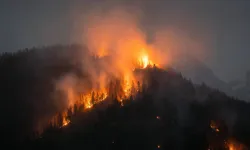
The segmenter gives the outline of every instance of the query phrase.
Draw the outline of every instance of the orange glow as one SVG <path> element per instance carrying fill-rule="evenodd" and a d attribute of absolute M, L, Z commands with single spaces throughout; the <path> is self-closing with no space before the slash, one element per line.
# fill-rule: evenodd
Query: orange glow
<path fill-rule="evenodd" d="M 78 109 L 82 105 L 84 109 L 85 110 L 93 108 L 94 105 L 99 103 L 103 101 L 108 98 L 109 94 L 108 93 L 108 86 L 103 83 L 105 82 L 105 78 L 100 77 L 97 81 L 97 83 L 102 85 L 103 88 L 98 88 L 78 93 L 74 90 L 74 88 L 66 84 L 63 84 L 63 89 L 66 90 L 68 107 L 71 107 L 76 105 Z M 118 68 L 121 70 L 117 70 L 121 75 L 119 79 L 123 79 L 118 83 L 121 85 L 115 85 L 117 86 L 115 90 L 115 95 L 114 95 L 121 104 L 122 107 L 124 104 L 124 100 L 129 99 L 131 95 L 132 96 L 136 96 L 135 95 L 139 90 L 137 86 L 134 81 L 138 81 L 139 80 L 134 78 L 133 71 L 128 67 L 127 69 L 126 63 L 121 63 L 125 66 L 121 68 Z M 149 56 L 147 54 L 146 56 L 147 52 L 144 48 L 142 55 L 137 56 L 138 64 L 133 66 L 135 68 L 139 68 L 143 69 L 152 64 L 152 61 L 149 60 Z M 63 116 L 63 125 L 61 126 L 67 126 L 70 122 L 70 120 L 65 118 L 67 118 L 67 111 L 64 111 Z M 115 64 L 118 64 L 120 67 L 119 61 Z M 156 119 L 160 119 L 159 115 Z"/>
<path fill-rule="evenodd" d="M 87 55 L 82 55 L 79 60 L 82 65 L 82 71 L 88 75 L 88 79 L 80 78 L 80 79 L 76 76 L 69 78 L 66 77 L 61 80 L 59 84 L 60 89 L 66 94 L 67 104 L 65 109 L 70 108 L 74 105 L 74 109 L 84 108 L 84 110 L 90 110 L 97 104 L 105 100 L 112 99 L 118 100 L 122 107 L 125 103 L 125 100 L 132 98 L 134 99 L 138 91 L 140 91 L 138 85 L 138 80 L 141 84 L 139 77 L 135 77 L 133 70 L 136 69 L 143 69 L 154 64 L 160 64 L 162 60 L 159 52 L 156 53 L 155 49 L 146 42 L 146 37 L 136 23 L 137 18 L 119 9 L 107 13 L 103 16 L 104 12 L 97 16 L 95 13 L 86 18 L 87 19 L 84 26 L 84 31 L 83 40 L 87 47 L 90 53 L 95 59 L 90 59 Z M 65 123 L 66 126 L 69 123 Z"/>
<path fill-rule="evenodd" d="M 62 118 L 63 116 L 63 120 L 62 127 L 67 126 L 70 122 L 71 121 L 67 118 L 67 114 L 65 113 L 64 112 Z"/>
<path fill-rule="evenodd" d="M 217 132 L 219 132 L 220 131 L 217 124 L 214 120 L 211 120 L 210 125 L 211 128 Z"/>
<path fill-rule="evenodd" d="M 84 108 L 89 109 L 93 107 L 93 105 L 98 103 L 106 99 L 108 95 L 105 89 L 103 90 L 94 90 L 91 92 L 87 94 L 81 94 L 80 99 L 78 102 L 78 104 L 83 104 L 84 106 Z"/>
<path fill-rule="evenodd" d="M 230 139 L 225 143 L 227 148 L 230 150 L 243 150 L 247 148 L 242 144 L 234 140 Z"/>
<path fill-rule="evenodd" d="M 140 53 L 139 53 L 137 57 L 137 61 L 138 67 L 143 69 L 149 66 L 152 66 L 153 64 L 152 59 L 151 61 L 152 57 L 151 59 L 152 56 L 149 55 L 149 51 L 147 51 L 144 49 L 142 49 Z"/>
<path fill-rule="evenodd" d="M 123 86 L 125 97 L 129 98 L 128 97 L 130 96 L 131 92 L 130 92 L 132 85 L 131 86 L 132 82 L 131 84 L 132 81 L 131 77 L 128 75 L 127 74 L 124 78 L 124 82 Z"/>
<path fill-rule="evenodd" d="M 139 60 L 139 64 L 142 68 L 146 68 L 149 64 L 149 60 L 147 55 L 144 55 L 140 57 Z"/>

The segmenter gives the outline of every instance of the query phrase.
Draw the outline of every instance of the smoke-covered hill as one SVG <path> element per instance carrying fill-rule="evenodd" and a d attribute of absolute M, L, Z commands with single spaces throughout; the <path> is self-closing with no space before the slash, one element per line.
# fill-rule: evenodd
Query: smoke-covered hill
<path fill-rule="evenodd" d="M 178 60 L 174 61 L 173 66 L 179 71 L 187 78 L 189 78 L 196 84 L 200 84 L 204 83 L 213 88 L 217 89 L 226 93 L 232 96 L 232 88 L 229 84 L 222 80 L 213 73 L 213 72 L 207 65 L 193 57 L 187 54 L 184 55 L 186 56 L 181 56 L 182 60 Z"/>
<path fill-rule="evenodd" d="M 213 147 L 226 146 L 225 142 L 232 138 L 249 147 L 250 132 L 249 125 L 250 104 L 239 100 L 228 97 L 227 95 L 217 90 L 213 90 L 204 84 L 200 85 L 193 85 L 191 81 L 187 80 L 179 73 L 170 68 L 163 70 L 156 67 L 150 67 L 133 71 L 135 75 L 144 76 L 147 81 L 147 85 L 145 89 L 143 83 L 138 82 L 139 92 L 133 97 L 128 98 L 122 105 L 117 101 L 117 97 L 112 97 L 109 102 L 105 101 L 98 104 L 94 105 L 92 109 L 83 111 L 77 110 L 70 117 L 71 123 L 62 128 L 48 128 L 40 135 L 38 139 L 28 138 L 35 133 L 34 131 L 41 126 L 56 113 L 65 109 L 67 104 L 63 94 L 57 93 L 54 86 L 55 82 L 67 73 L 72 72 L 82 77 L 88 77 L 88 74 L 82 74 L 79 70 L 80 65 L 75 58 L 79 57 L 79 50 L 82 54 L 82 47 L 76 46 L 56 46 L 44 48 L 28 50 L 12 54 L 7 53 L 1 55 L 1 62 L 0 67 L 2 71 L 0 80 L 1 109 L 1 119 L 4 121 L 1 124 L 1 132 L 5 140 L 20 144 L 26 138 L 24 146 L 33 149 L 46 149 L 50 148 L 63 149 L 83 148 L 88 149 L 189 149 L 208 149 L 209 145 Z M 90 55 L 86 52 L 81 55 L 84 59 Z M 217 125 L 210 124 L 214 119 Z"/>

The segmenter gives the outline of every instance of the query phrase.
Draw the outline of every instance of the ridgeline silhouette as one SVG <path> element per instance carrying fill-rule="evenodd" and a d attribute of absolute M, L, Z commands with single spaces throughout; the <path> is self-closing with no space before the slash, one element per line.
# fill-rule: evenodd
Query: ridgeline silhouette
<path fill-rule="evenodd" d="M 72 149 L 76 148 L 87 149 L 203 149 L 214 148 L 229 149 L 225 147 L 225 140 L 232 138 L 236 139 L 248 147 L 250 146 L 250 104 L 246 102 L 228 96 L 220 91 L 210 88 L 204 84 L 200 85 L 193 85 L 190 81 L 186 79 L 178 72 L 170 68 L 163 70 L 154 66 L 150 66 L 145 69 L 136 69 L 133 73 L 143 75 L 147 83 L 135 82 L 139 90 L 136 95 L 128 98 L 122 105 L 117 101 L 115 96 L 111 98 L 112 103 L 105 101 L 93 106 L 93 109 L 86 111 L 74 109 L 74 113 L 69 109 L 67 114 L 71 122 L 63 128 L 56 128 L 52 126 L 45 127 L 42 134 L 38 134 L 36 130 L 42 121 L 46 121 L 52 116 L 66 108 L 63 102 L 58 103 L 52 95 L 54 91 L 54 81 L 68 72 L 78 72 L 78 66 L 74 59 L 83 47 L 76 45 L 69 46 L 55 46 L 49 47 L 28 49 L 13 53 L 3 53 L 0 57 L 0 68 L 2 71 L 0 75 L 1 115 L 1 135 L 6 141 L 11 142 L 16 146 L 22 146 L 26 148 L 39 149 Z M 213 128 L 210 123 L 214 120 L 218 121 L 219 127 Z M 56 100 L 64 95 L 57 94 Z M 89 55 L 86 51 L 85 55 Z"/>

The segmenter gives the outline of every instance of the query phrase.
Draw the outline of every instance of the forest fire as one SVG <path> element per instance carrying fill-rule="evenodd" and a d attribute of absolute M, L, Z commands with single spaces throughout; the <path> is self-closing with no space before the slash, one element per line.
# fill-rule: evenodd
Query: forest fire
<path fill-rule="evenodd" d="M 136 78 L 133 74 L 133 70 L 130 70 L 130 67 L 126 68 L 127 66 L 125 63 L 130 63 L 128 62 L 124 62 L 124 67 L 123 66 L 121 70 L 116 70 L 114 71 L 121 72 L 121 76 L 115 79 L 109 80 L 103 88 L 100 88 L 92 89 L 87 92 L 77 94 L 74 90 L 75 89 L 70 88 L 67 91 L 68 98 L 69 104 L 68 108 L 72 108 L 71 113 L 72 115 L 74 111 L 74 109 L 78 109 L 83 108 L 83 111 L 89 109 L 91 109 L 94 105 L 99 103 L 105 100 L 115 98 L 121 105 L 122 107 L 124 104 L 124 100 L 128 99 L 132 96 L 133 98 L 139 90 L 140 86 L 139 88 L 136 84 L 141 79 L 136 79 Z M 133 68 L 144 69 L 148 67 L 151 67 L 153 63 L 149 58 L 145 49 L 142 49 L 142 50 L 140 54 L 142 54 L 137 57 L 135 61 L 138 63 L 134 64 Z M 61 114 L 63 115 L 55 115 L 51 121 L 52 122 L 52 126 L 57 127 L 62 127 L 66 126 L 70 123 L 70 119 L 68 117 L 68 110 L 66 110 Z M 100 57 L 97 57 L 97 59 L 102 59 L 101 55 Z M 60 121 L 60 117 L 62 117 L 61 122 L 60 124 Z M 98 82 L 103 82 L 101 81 L 97 81 L 98 85 L 99 83 Z M 125 59 L 127 60 L 125 61 L 129 60 L 131 59 Z M 59 123 L 55 123 L 58 122 L 59 120 Z"/>

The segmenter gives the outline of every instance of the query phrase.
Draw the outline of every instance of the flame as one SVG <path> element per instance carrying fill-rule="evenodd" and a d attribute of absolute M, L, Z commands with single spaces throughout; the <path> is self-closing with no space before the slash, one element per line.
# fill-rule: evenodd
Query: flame
<path fill-rule="evenodd" d="M 147 55 L 144 55 L 140 57 L 139 60 L 139 64 L 142 68 L 146 68 L 149 64 L 149 60 Z"/>
<path fill-rule="evenodd" d="M 102 88 L 93 89 L 83 93 L 77 94 L 76 93 L 72 87 L 69 87 L 66 91 L 68 102 L 69 107 L 76 105 L 78 109 L 81 106 L 83 106 L 85 110 L 93 108 L 94 105 L 99 103 L 103 101 L 108 98 L 109 94 L 108 93 L 108 87 Z M 137 86 L 135 86 L 135 82 L 136 80 L 133 74 L 133 70 L 128 69 L 126 68 L 122 68 L 122 77 L 121 75 L 122 80 L 120 84 L 121 88 L 122 89 L 116 89 L 116 95 L 115 95 L 117 99 L 121 104 L 122 107 L 124 104 L 124 100 L 129 99 L 131 95 L 132 96 L 136 96 L 135 95 L 139 90 Z M 133 68 L 139 68 L 143 69 L 152 64 L 152 62 L 149 58 L 147 51 L 145 49 L 141 49 L 143 50 L 140 54 L 142 55 L 138 55 L 137 60 L 138 64 L 133 66 L 135 67 Z M 67 115 L 67 111 L 63 111 L 63 122 L 62 126 L 67 126 L 70 122 Z M 59 116 L 54 116 L 51 122 L 57 122 L 58 119 L 54 119 Z M 158 115 L 156 119 L 160 119 Z M 99 53 L 98 56 L 102 56 Z M 127 66 L 124 63 L 125 67 Z"/>
<path fill-rule="evenodd" d="M 150 60 L 149 56 L 148 51 L 147 51 L 143 48 L 137 57 L 139 57 L 137 59 L 138 67 L 143 69 L 147 67 L 148 66 L 153 64 L 152 60 Z"/>
<path fill-rule="evenodd" d="M 107 91 L 104 89 L 102 90 L 94 90 L 89 93 L 85 94 L 81 94 L 80 100 L 78 102 L 79 105 L 83 104 L 84 106 L 84 108 L 89 109 L 93 107 L 93 105 L 99 103 L 104 100 L 108 97 Z"/>
<path fill-rule="evenodd" d="M 225 144 L 228 149 L 229 150 L 243 150 L 247 148 L 242 144 L 235 140 L 231 139 L 230 139 L 226 141 Z"/>
<path fill-rule="evenodd" d="M 132 86 L 132 82 L 131 84 L 132 80 L 131 77 L 128 75 L 126 75 L 124 79 L 124 83 L 123 86 L 125 97 L 129 97 L 131 93 L 130 92 Z"/>
<path fill-rule="evenodd" d="M 214 131 L 219 132 L 220 131 L 219 128 L 218 124 L 213 120 L 211 120 L 210 125 L 210 129 L 211 127 Z"/>
<path fill-rule="evenodd" d="M 148 45 L 146 41 L 146 37 L 134 21 L 137 19 L 121 10 L 117 10 L 113 12 L 107 12 L 108 17 L 94 14 L 90 17 L 87 17 L 86 25 L 84 27 L 85 33 L 83 38 L 91 55 L 92 55 L 98 60 L 102 59 L 104 62 L 100 61 L 99 69 L 93 64 L 92 59 L 85 58 L 90 61 L 84 61 L 88 73 L 91 77 L 91 86 L 81 89 L 65 85 L 66 92 L 68 101 L 68 107 L 77 106 L 77 108 L 82 107 L 86 110 L 90 110 L 97 104 L 105 100 L 112 98 L 118 100 L 122 106 L 126 103 L 123 102 L 131 97 L 134 98 L 136 94 L 140 91 L 138 85 L 134 85 L 140 80 L 134 76 L 133 69 L 143 69 L 149 66 L 160 62 L 160 55 L 154 51 L 152 46 Z M 120 85 L 112 85 L 114 89 L 111 90 L 109 86 L 110 82 Z M 119 83 L 114 83 L 111 78 L 119 79 Z M 105 78 L 99 73 L 103 71 Z M 103 86 L 92 86 L 96 84 L 96 83 Z M 107 61 L 103 58 L 108 58 L 111 59 Z M 103 56 L 111 56 L 109 57 L 105 57 Z"/>
<path fill-rule="evenodd" d="M 63 114 L 63 120 L 62 127 L 67 126 L 70 122 L 70 121 L 67 117 L 67 113 L 65 111 Z"/>

